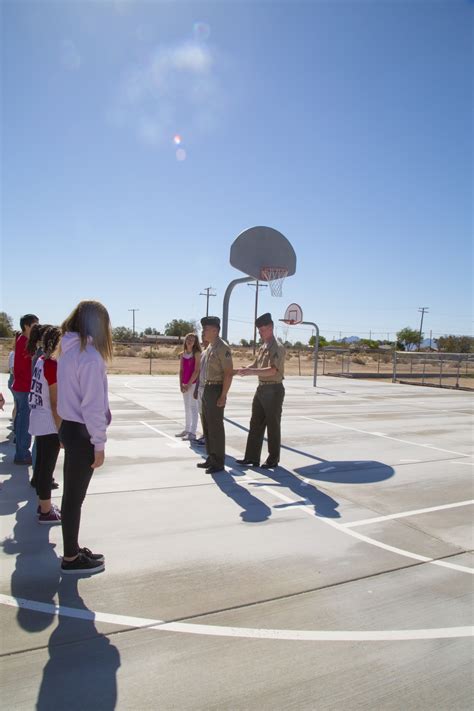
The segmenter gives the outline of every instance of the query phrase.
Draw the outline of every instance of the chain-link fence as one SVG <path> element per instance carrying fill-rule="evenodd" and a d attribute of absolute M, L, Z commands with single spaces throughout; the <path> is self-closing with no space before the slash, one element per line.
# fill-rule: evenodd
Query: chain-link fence
<path fill-rule="evenodd" d="M 440 387 L 461 389 L 474 389 L 474 354 L 431 353 L 415 352 L 395 352 L 393 359 L 393 381 L 421 385 L 428 385 Z"/>
<path fill-rule="evenodd" d="M 453 388 L 474 389 L 474 354 L 461 354 L 414 352 L 394 352 L 388 349 L 326 348 L 319 350 L 318 373 L 322 375 L 359 378 L 386 379 L 397 382 Z M 179 358 L 183 348 L 182 344 L 147 343 L 135 341 L 127 343 L 114 342 L 114 357 L 108 368 L 108 373 L 121 374 L 179 375 Z M 286 375 L 298 375 L 307 376 L 313 374 L 314 360 L 313 349 L 305 348 L 287 348 L 286 354 L 285 371 Z M 232 346 L 234 364 L 236 368 L 250 364 L 254 359 L 251 348 Z M 0 370 L 4 373 L 8 372 L 8 355 L 13 346 L 13 339 L 0 339 Z"/>
<path fill-rule="evenodd" d="M 410 352 L 383 350 L 330 349 L 326 348 L 322 352 L 323 362 L 322 373 L 335 376 L 370 378 L 389 378 L 393 382 L 461 389 L 474 389 L 474 354 L 433 353 L 425 352 Z"/>

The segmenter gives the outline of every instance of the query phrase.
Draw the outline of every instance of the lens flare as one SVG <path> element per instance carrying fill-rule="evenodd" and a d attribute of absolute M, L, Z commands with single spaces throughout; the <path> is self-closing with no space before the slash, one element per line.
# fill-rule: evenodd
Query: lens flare
<path fill-rule="evenodd" d="M 181 148 L 176 151 L 176 159 L 179 161 L 184 161 L 186 158 L 186 151 L 183 149 Z"/>
<path fill-rule="evenodd" d="M 193 36 L 196 41 L 205 41 L 209 39 L 211 31 L 209 24 L 199 21 L 194 23 L 193 28 Z"/>
<path fill-rule="evenodd" d="M 180 135 L 176 134 L 173 138 L 173 143 L 174 141 L 175 145 L 180 145 L 182 141 L 182 139 Z"/>

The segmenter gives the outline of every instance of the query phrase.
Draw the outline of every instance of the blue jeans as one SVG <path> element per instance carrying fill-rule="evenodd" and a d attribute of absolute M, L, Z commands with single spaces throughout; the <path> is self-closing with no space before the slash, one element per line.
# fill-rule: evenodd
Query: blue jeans
<path fill-rule="evenodd" d="M 14 399 L 16 403 L 17 413 L 15 421 L 15 429 L 16 445 L 15 460 L 23 460 L 30 459 L 31 455 L 29 450 L 31 443 L 31 436 L 28 431 L 29 427 L 30 408 L 28 402 L 29 392 L 23 392 L 13 391 Z"/>

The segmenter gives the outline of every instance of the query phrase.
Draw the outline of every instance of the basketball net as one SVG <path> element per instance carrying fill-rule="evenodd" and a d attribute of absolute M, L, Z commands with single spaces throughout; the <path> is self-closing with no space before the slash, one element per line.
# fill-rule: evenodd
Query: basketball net
<path fill-rule="evenodd" d="M 282 297 L 282 291 L 283 283 L 288 273 L 288 269 L 280 267 L 261 267 L 261 280 L 269 283 L 272 296 Z"/>

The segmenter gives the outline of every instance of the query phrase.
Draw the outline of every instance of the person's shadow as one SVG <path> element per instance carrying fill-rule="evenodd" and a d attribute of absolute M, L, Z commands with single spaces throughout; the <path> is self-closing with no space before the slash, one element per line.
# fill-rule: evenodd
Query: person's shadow
<path fill-rule="evenodd" d="M 78 579 L 74 576 L 64 576 L 59 583 L 58 590 L 59 605 L 68 608 L 73 608 L 74 617 L 68 615 L 69 610 L 65 608 L 63 615 L 59 609 L 58 625 L 51 635 L 48 643 L 49 659 L 44 668 L 36 707 L 37 711 L 51 711 L 51 709 L 67 709 L 73 711 L 83 711 L 87 709 L 99 709 L 103 711 L 112 711 L 116 708 L 117 698 L 117 672 L 120 666 L 120 654 L 107 635 L 98 632 L 93 619 L 94 615 L 86 606 L 78 591 Z"/>
<path fill-rule="evenodd" d="M 242 475 L 241 471 L 233 471 L 229 472 L 225 471 L 212 476 L 213 480 L 223 493 L 231 499 L 243 509 L 240 515 L 243 522 L 250 523 L 257 523 L 265 521 L 269 519 L 271 515 L 271 510 L 267 505 L 257 498 L 252 495 L 247 489 L 239 485 L 232 476 L 234 474 Z"/>
<path fill-rule="evenodd" d="M 374 483 L 386 480 L 393 476 L 395 471 L 392 467 L 381 462 L 370 460 L 346 460 L 340 461 L 330 460 L 328 461 L 320 461 L 319 463 L 297 468 L 293 471 L 306 478 L 309 478 L 330 483 L 353 484 L 361 484 Z"/>
<path fill-rule="evenodd" d="M 37 503 L 36 494 L 30 485 L 27 467 L 16 466 L 10 478 L 3 483 L 0 499 L 0 515 L 16 515 L 12 534 L 0 543 L 5 553 L 16 557 L 15 568 L 11 577 L 11 595 L 18 600 L 17 624 L 29 634 L 42 633 L 57 620 L 57 624 L 48 641 L 49 659 L 44 669 L 36 707 L 40 711 L 65 708 L 75 711 L 97 708 L 106 711 L 115 709 L 117 698 L 116 674 L 120 664 L 119 652 L 106 635 L 99 633 L 94 625 L 94 613 L 89 610 L 78 592 L 78 578 L 72 575 L 61 578 L 60 561 L 55 552 L 55 544 L 49 541 L 50 526 L 37 524 Z M 57 593 L 60 606 L 72 608 L 56 615 Z M 34 610 L 34 603 L 42 603 L 42 611 Z M 0 468 L 7 472 L 6 466 L 3 462 Z"/>
<path fill-rule="evenodd" d="M 306 483 L 296 476 L 290 471 L 280 466 L 276 468 L 264 470 L 266 479 L 272 479 L 275 483 L 269 485 L 273 487 L 276 486 L 282 489 L 288 489 L 298 497 L 296 501 L 289 503 L 276 504 L 273 508 L 280 509 L 284 509 L 304 505 L 309 505 L 313 506 L 315 515 L 319 517 L 332 518 L 339 518 L 340 514 L 337 510 L 339 503 L 329 495 L 316 488 L 314 485 Z M 260 482 L 252 482 L 252 486 L 257 487 L 268 486 L 267 480 Z M 255 472 L 262 471 L 258 468 L 255 468 Z"/>

